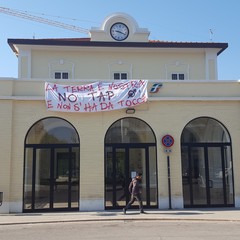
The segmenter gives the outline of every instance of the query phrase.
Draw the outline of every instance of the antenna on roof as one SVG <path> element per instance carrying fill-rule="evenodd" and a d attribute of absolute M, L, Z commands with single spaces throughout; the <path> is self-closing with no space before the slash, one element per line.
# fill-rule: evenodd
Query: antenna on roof
<path fill-rule="evenodd" d="M 210 41 L 212 41 L 213 34 L 213 30 L 211 29 L 209 29 L 210 37 Z"/>

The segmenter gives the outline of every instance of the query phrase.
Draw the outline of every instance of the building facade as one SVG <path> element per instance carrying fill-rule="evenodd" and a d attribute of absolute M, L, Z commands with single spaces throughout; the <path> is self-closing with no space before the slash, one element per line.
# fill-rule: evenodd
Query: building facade
<path fill-rule="evenodd" d="M 240 87 L 238 81 L 218 81 L 217 58 L 227 47 L 227 43 L 170 42 L 149 40 L 149 31 L 145 28 L 140 28 L 132 17 L 123 13 L 115 13 L 105 18 L 101 27 L 90 29 L 90 38 L 68 39 L 9 39 L 8 43 L 18 58 L 19 77 L 15 79 L 7 78 L 0 78 L 1 147 L 0 170 L 0 190 L 3 194 L 3 200 L 0 209 L 0 213 L 51 211 L 84 211 L 114 209 L 121 209 L 128 200 L 128 182 L 139 171 L 143 172 L 142 189 L 144 207 L 160 209 L 194 207 L 240 207 L 240 201 L 240 150 L 238 146 L 240 139 L 240 125 L 238 120 L 240 115 Z M 59 111 L 52 111 L 46 99 L 46 82 L 71 88 L 72 94 L 82 88 L 86 89 L 94 83 L 109 83 L 120 89 L 119 83 L 134 83 L 147 80 L 147 101 L 127 101 L 123 107 L 115 110 L 111 108 L 94 111 L 90 108 L 85 108 L 85 112 L 77 111 L 69 111 L 68 105 L 59 107 Z M 95 94 L 101 94 L 100 88 Z"/>

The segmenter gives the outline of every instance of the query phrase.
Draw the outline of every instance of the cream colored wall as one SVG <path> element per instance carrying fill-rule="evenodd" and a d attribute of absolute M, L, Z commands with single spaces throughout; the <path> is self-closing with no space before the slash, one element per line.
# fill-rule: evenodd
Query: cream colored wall
<path fill-rule="evenodd" d="M 22 205 L 23 174 L 24 154 L 24 139 L 29 128 L 37 121 L 45 117 L 56 116 L 67 120 L 76 128 L 80 136 L 80 206 L 83 206 L 81 210 L 88 210 L 82 205 L 85 201 L 89 203 L 96 200 L 102 202 L 102 206 L 97 206 L 98 209 L 104 207 L 104 137 L 107 130 L 113 122 L 123 117 L 128 117 L 123 110 L 111 112 L 95 113 L 64 113 L 46 112 L 44 101 L 16 101 L 13 106 L 12 139 L 12 145 L 10 139 L 11 124 L 9 122 L 9 127 L 2 129 L 4 136 L 8 135 L 8 141 L 2 140 L 1 146 L 10 151 L 3 151 L 5 153 L 1 159 L 5 166 L 5 170 L 1 176 L 5 199 L 7 202 L 9 183 L 10 179 L 10 200 L 11 211 L 17 211 Z M 169 102 L 151 102 L 147 104 L 148 106 L 136 108 L 136 114 L 132 115 L 145 121 L 152 127 L 157 139 L 157 154 L 158 174 L 159 200 L 160 208 L 167 208 L 168 196 L 167 173 L 167 164 L 166 155 L 161 144 L 161 137 L 166 134 L 171 134 L 175 139 L 175 143 L 170 156 L 171 170 L 172 198 L 172 204 L 173 208 L 181 206 L 182 197 L 181 170 L 180 137 L 183 129 L 186 124 L 194 118 L 203 116 L 212 117 L 218 120 L 225 125 L 228 129 L 232 138 L 233 146 L 233 163 L 235 171 L 235 182 L 239 182 L 240 175 L 236 172 L 240 167 L 240 153 L 238 145 L 240 132 L 240 124 L 235 120 L 240 118 L 240 108 L 238 101 L 234 103 L 226 102 L 186 102 L 173 101 Z M 235 194 L 240 196 L 240 187 L 235 183 Z M 7 113 L 11 108 L 7 107 L 1 110 Z M 10 178 L 7 170 L 11 166 L 11 173 Z M 93 205 L 91 210 L 97 207 Z M 11 153 L 11 145 L 13 147 Z"/>
<path fill-rule="evenodd" d="M 20 62 L 21 60 L 21 68 L 20 66 L 21 76 L 23 78 L 27 78 L 28 76 L 28 56 L 22 56 Z"/>
<path fill-rule="evenodd" d="M 135 115 L 127 115 L 124 109 L 115 111 L 94 113 L 66 113 L 46 111 L 44 99 L 44 81 L 2 80 L 0 93 L 0 108 L 1 116 L 0 120 L 1 132 L 0 144 L 1 148 L 0 169 L 0 191 L 4 191 L 4 203 L 0 210 L 2 212 L 13 212 L 22 211 L 23 183 L 24 149 L 24 142 L 26 134 L 31 126 L 40 119 L 53 116 L 65 119 L 71 123 L 78 131 L 80 138 L 80 209 L 85 210 L 104 209 L 104 137 L 111 124 L 117 120 L 124 117 L 136 117 L 148 123 L 153 130 L 157 140 L 157 153 L 159 200 L 159 204 L 160 208 L 168 208 L 167 162 L 165 153 L 161 143 L 161 138 L 166 134 L 170 134 L 176 139 L 170 156 L 172 192 L 172 207 L 182 207 L 182 188 L 180 138 L 182 131 L 187 123 L 197 117 L 211 117 L 221 122 L 228 130 L 232 140 L 232 144 L 234 175 L 234 182 L 238 183 L 240 179 L 238 172 L 240 168 L 240 150 L 239 146 L 240 124 L 238 120 L 240 117 L 240 102 L 237 98 L 239 91 L 239 84 L 236 82 L 206 82 L 208 83 L 199 82 L 195 83 L 187 82 L 182 85 L 176 82 L 164 82 L 163 86 L 159 93 L 155 95 L 150 95 L 148 102 L 137 107 Z M 180 96 L 186 96 L 195 93 L 199 95 L 204 92 L 204 85 L 207 90 L 207 95 L 215 92 L 216 100 L 204 100 L 196 101 L 193 96 L 182 101 Z M 235 198 L 240 200 L 240 185 L 235 183 Z M 170 101 L 164 98 L 164 96 L 171 96 L 172 93 L 175 96 Z M 217 99 L 221 95 L 231 100 Z M 43 100 L 31 100 L 31 98 L 38 98 Z M 150 81 L 148 89 L 152 85 Z M 239 200 L 236 205 L 239 206 Z"/>
<path fill-rule="evenodd" d="M 232 140 L 233 161 L 234 169 L 234 182 L 238 184 L 240 176 L 237 171 L 240 167 L 240 153 L 239 148 L 240 122 L 235 120 L 240 118 L 240 102 L 221 102 L 223 101 L 207 102 L 198 101 L 191 102 L 173 101 L 171 102 L 151 102 L 149 105 L 149 110 L 146 114 L 136 111 L 136 115 L 147 122 L 153 129 L 158 140 L 158 178 L 159 196 L 160 200 L 159 205 L 164 208 L 168 208 L 168 196 L 167 173 L 167 157 L 161 144 L 160 140 L 165 134 L 169 134 L 173 136 L 175 140 L 174 146 L 172 148 L 172 153 L 170 154 L 171 176 L 172 198 L 173 198 L 172 207 L 179 207 L 182 200 L 182 186 L 181 163 L 181 151 L 180 147 L 181 143 L 180 140 L 182 131 L 188 122 L 198 117 L 211 117 L 221 122 L 228 130 Z M 239 199 L 240 193 L 240 186 L 235 183 L 235 197 Z"/>
<path fill-rule="evenodd" d="M 0 101 L 0 115 L 1 113 L 0 122 L 0 130 L 1 134 L 0 141 L 0 151 L 1 155 L 0 160 L 0 192 L 3 192 L 3 203 L 1 207 L 0 205 L 0 212 L 3 213 L 8 213 L 9 211 L 9 200 L 11 195 L 10 191 L 11 179 L 11 164 L 13 144 L 12 141 L 12 101 L 8 100 L 2 100 L 4 101 Z"/>
<path fill-rule="evenodd" d="M 178 53 L 169 52 L 165 50 L 153 49 L 141 51 L 137 52 L 133 49 L 124 48 L 117 51 L 110 48 L 95 49 L 95 51 L 88 50 L 88 51 L 77 48 L 73 51 L 64 52 L 63 48 L 59 48 L 57 51 L 36 50 L 32 50 L 32 78 L 50 78 L 49 73 L 49 64 L 55 61 L 62 59 L 66 61 L 70 61 L 74 66 L 74 71 L 73 75 L 75 79 L 89 79 L 89 75 L 93 79 L 110 79 L 110 73 L 112 64 L 116 63 L 120 65 L 125 62 L 127 64 L 123 68 L 126 72 L 133 70 L 129 75 L 134 79 L 166 79 L 170 77 L 172 72 L 178 72 L 180 63 L 181 69 L 185 69 L 187 78 L 193 80 L 200 80 L 205 79 L 205 56 L 203 52 L 196 53 L 187 51 Z M 63 70 L 67 69 L 63 64 L 62 69 Z M 72 70 L 70 66 L 68 70 Z"/>
<path fill-rule="evenodd" d="M 85 201 L 87 202 L 97 200 L 103 201 L 104 197 L 104 150 L 103 146 L 104 136 L 106 130 L 105 128 L 110 126 L 108 125 L 103 126 L 103 123 L 107 120 L 103 120 L 103 113 L 87 114 L 79 114 L 51 112 L 47 112 L 46 110 L 44 101 L 19 101 L 14 103 L 13 124 L 13 136 L 14 134 L 13 144 L 14 148 L 12 152 L 11 165 L 11 195 L 9 200 L 12 207 L 10 207 L 10 211 L 18 211 L 22 208 L 23 186 L 23 176 L 24 154 L 24 140 L 27 132 L 32 125 L 37 121 L 45 117 L 60 117 L 70 122 L 78 130 L 81 145 L 80 150 L 80 195 L 81 197 L 80 204 Z"/>
<path fill-rule="evenodd" d="M 208 61 L 209 67 L 209 80 L 216 80 L 216 69 L 215 71 L 216 67 L 215 64 L 216 64 L 214 60 L 210 60 Z"/>
<path fill-rule="evenodd" d="M 123 13 L 114 13 L 111 15 L 106 17 L 102 24 L 103 25 L 99 28 L 97 27 L 93 27 L 90 31 L 91 41 L 104 41 L 108 42 L 113 41 L 112 37 L 110 35 L 110 29 L 113 24 L 119 22 L 125 23 L 128 27 L 129 31 L 129 35 L 127 39 L 123 41 L 126 42 L 148 42 L 148 37 L 150 33 L 147 28 L 139 28 L 138 24 L 130 15 Z"/>
<path fill-rule="evenodd" d="M 181 81 L 149 80 L 148 85 L 148 93 L 152 87 L 153 83 L 162 83 L 162 86 L 159 92 L 155 93 L 149 93 L 149 97 L 153 99 L 162 100 L 169 98 L 182 98 L 186 99 L 205 98 L 215 98 L 222 99 L 220 98 L 230 99 L 239 97 L 240 87 L 240 82 L 232 81 Z M 34 79 L 30 80 L 26 79 L 27 80 L 22 80 L 4 81 L 0 81 L 1 86 L 4 86 L 0 90 L 0 96 L 13 96 L 20 99 L 25 98 L 39 98 L 44 99 L 44 86 L 45 80 L 43 79 L 38 80 Z M 57 82 L 63 84 L 78 85 L 88 84 L 94 80 L 87 81 L 83 80 L 74 81 L 68 80 L 67 82 L 62 80 L 58 80 Z M 51 80 L 51 82 L 56 82 L 55 80 Z"/>

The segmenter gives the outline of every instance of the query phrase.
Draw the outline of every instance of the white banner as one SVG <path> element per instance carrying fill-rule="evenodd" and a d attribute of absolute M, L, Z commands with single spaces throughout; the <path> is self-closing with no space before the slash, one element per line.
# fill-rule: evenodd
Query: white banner
<path fill-rule="evenodd" d="M 147 80 L 123 80 L 125 81 L 103 82 L 98 82 L 85 85 L 62 85 L 53 83 L 45 82 L 45 98 L 46 102 L 47 110 L 55 111 L 72 112 L 91 112 L 108 111 L 131 107 L 141 104 L 147 101 L 148 97 L 147 92 Z"/>

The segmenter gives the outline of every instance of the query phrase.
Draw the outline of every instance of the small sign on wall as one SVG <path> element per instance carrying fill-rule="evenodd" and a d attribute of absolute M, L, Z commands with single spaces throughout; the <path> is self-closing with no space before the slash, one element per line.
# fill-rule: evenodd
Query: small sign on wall
<path fill-rule="evenodd" d="M 168 135 L 163 136 L 162 141 L 163 146 L 168 148 L 172 147 L 174 143 L 174 139 L 171 135 L 167 134 Z"/>
<path fill-rule="evenodd" d="M 131 174 L 131 178 L 137 177 L 136 176 L 137 173 L 134 171 L 132 171 Z"/>

